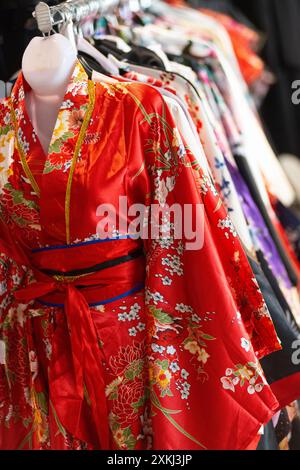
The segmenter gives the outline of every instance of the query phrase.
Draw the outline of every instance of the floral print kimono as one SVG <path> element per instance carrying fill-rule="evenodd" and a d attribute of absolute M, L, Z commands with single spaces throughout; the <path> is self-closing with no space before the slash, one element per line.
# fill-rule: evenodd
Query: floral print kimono
<path fill-rule="evenodd" d="M 0 203 L 0 449 L 245 449 L 255 439 L 262 424 L 269 421 L 279 406 L 263 375 L 258 359 L 281 348 L 273 325 L 236 233 L 215 189 L 202 173 L 193 156 L 181 138 L 160 94 L 146 84 L 134 83 L 96 84 L 91 81 L 77 62 L 58 115 L 48 154 L 44 154 L 26 111 L 25 96 L 28 87 L 21 73 L 10 98 L 0 103 L 1 198 Z M 118 209 L 119 196 L 128 196 L 128 206 L 138 203 L 147 206 L 181 204 L 204 205 L 203 227 L 204 246 L 188 251 L 186 238 L 176 239 L 172 222 L 169 238 L 142 239 L 120 230 L 121 211 L 117 213 L 116 229 L 105 239 L 100 238 L 97 226 L 104 219 L 96 209 L 107 202 Z"/>

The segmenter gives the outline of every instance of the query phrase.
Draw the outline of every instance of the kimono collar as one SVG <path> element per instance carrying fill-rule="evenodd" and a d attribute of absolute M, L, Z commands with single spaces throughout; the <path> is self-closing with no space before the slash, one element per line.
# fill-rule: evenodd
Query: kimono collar
<path fill-rule="evenodd" d="M 65 195 L 65 200 L 61 205 L 65 207 L 66 229 L 66 239 L 68 243 L 70 238 L 69 223 L 71 190 L 74 171 L 81 152 L 88 126 L 93 112 L 95 101 L 95 86 L 93 82 L 89 81 L 86 73 L 78 61 L 77 61 L 59 111 L 47 155 L 44 152 L 34 128 L 26 111 L 25 92 L 30 89 L 21 72 L 11 95 L 11 109 L 16 138 L 16 145 L 22 166 L 27 180 L 31 185 L 35 194 L 39 197 L 43 191 L 43 199 L 49 199 L 50 195 L 45 193 L 46 189 L 51 187 L 54 180 L 58 188 L 60 179 L 63 188 L 66 184 L 67 178 L 67 187 L 61 190 Z"/>
<path fill-rule="evenodd" d="M 60 110 L 69 109 L 70 105 L 69 99 L 73 101 L 75 97 L 78 104 L 80 100 L 84 103 L 88 96 L 88 77 L 84 69 L 78 60 L 77 60 L 65 93 L 65 94 Z M 16 82 L 12 90 L 11 94 L 11 98 L 13 106 L 16 112 L 18 118 L 22 119 L 22 115 L 25 108 L 25 93 L 31 90 L 30 85 L 26 81 L 22 72 L 20 72 Z M 18 114 L 18 112 L 22 114 Z"/>
<path fill-rule="evenodd" d="M 89 106 L 89 84 L 88 77 L 80 63 L 77 61 L 66 90 L 64 98 L 60 107 L 54 129 L 49 147 L 48 156 L 44 153 L 35 130 L 26 109 L 25 93 L 29 91 L 30 87 L 23 76 L 22 71 L 19 75 L 11 94 L 11 100 L 12 116 L 15 127 L 18 148 L 23 164 L 27 162 L 31 167 L 33 174 L 39 174 L 56 170 L 61 170 L 70 158 L 72 151 L 72 145 L 64 145 L 70 143 L 70 138 L 75 143 L 77 138 L 87 110 Z"/>

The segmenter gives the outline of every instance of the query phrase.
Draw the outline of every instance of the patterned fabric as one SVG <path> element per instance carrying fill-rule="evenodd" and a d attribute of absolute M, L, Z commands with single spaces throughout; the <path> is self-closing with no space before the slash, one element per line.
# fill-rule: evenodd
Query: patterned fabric
<path fill-rule="evenodd" d="M 226 148 L 220 134 L 218 124 L 206 102 L 205 96 L 197 83 L 197 90 L 200 94 L 198 94 L 191 84 L 182 77 L 174 73 L 169 73 L 148 69 L 149 74 L 151 73 L 153 77 L 145 76 L 137 72 L 129 72 L 125 74 L 126 77 L 135 80 L 154 84 L 165 89 L 171 90 L 180 96 L 186 105 L 197 129 L 204 149 L 206 158 L 210 168 L 214 183 L 231 218 L 238 233 L 240 238 L 249 252 L 255 252 L 249 235 L 249 231 L 241 206 L 238 195 L 227 167 L 225 160 Z"/>
<path fill-rule="evenodd" d="M 57 119 L 49 154 L 45 156 L 26 112 L 25 99 L 26 85 L 21 74 L 12 92 L 12 99 L 1 102 L 0 113 L 2 163 L 1 178 L 0 296 L 1 308 L 0 333 L 0 449 L 11 449 L 245 449 L 255 438 L 262 424 L 268 422 L 279 406 L 264 377 L 257 359 L 280 348 L 272 322 L 236 233 L 216 190 L 202 172 L 180 135 L 159 93 L 145 84 L 92 84 L 77 63 Z M 104 241 L 99 239 L 97 227 L 104 219 L 97 211 L 99 205 L 109 203 L 119 209 L 119 196 L 127 196 L 129 204 L 157 204 L 160 208 L 177 203 L 204 206 L 203 226 L 204 245 L 201 249 L 187 250 L 187 238 L 176 239 L 172 222 L 169 237 L 139 240 L 131 238 L 119 228 L 121 216 L 120 209 L 115 227 Z M 63 273 L 77 271 L 130 254 L 140 247 L 146 252 L 145 287 L 136 289 L 136 269 L 129 269 L 129 281 L 124 274 L 126 264 L 83 276 L 52 275 L 53 269 Z M 91 370 L 93 366 L 101 380 L 97 389 Z M 92 398 L 98 395 L 107 412 L 104 419 L 103 409 Z M 102 420 L 103 432 L 98 431 L 99 414 Z M 79 356 L 87 367 L 77 367 Z M 99 274 L 101 281 L 98 287 L 94 283 Z M 86 362 L 92 353 L 96 361 Z M 124 288 L 131 280 L 133 289 Z M 108 442 L 103 439 L 107 427 Z M 87 338 L 98 343 L 91 345 Z M 238 434 L 232 431 L 238 425 Z"/>

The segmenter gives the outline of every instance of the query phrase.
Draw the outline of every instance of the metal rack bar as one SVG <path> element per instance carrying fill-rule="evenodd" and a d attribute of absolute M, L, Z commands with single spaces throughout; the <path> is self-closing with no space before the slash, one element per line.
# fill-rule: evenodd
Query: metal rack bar
<path fill-rule="evenodd" d="M 54 6 L 49 7 L 46 3 L 42 2 L 38 3 L 33 14 L 38 24 L 38 28 L 44 35 L 48 34 L 52 31 L 54 26 L 71 21 L 78 23 L 87 17 L 99 14 L 104 14 L 113 10 L 121 4 L 120 0 L 69 0 Z"/>

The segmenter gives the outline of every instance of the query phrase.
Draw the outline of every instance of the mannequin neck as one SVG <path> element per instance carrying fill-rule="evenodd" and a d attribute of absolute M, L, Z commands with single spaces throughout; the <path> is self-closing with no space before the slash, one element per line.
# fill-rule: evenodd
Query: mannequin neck
<path fill-rule="evenodd" d="M 50 96 L 47 96 L 39 94 L 34 90 L 30 90 L 25 96 L 26 107 L 27 111 L 45 154 L 47 155 L 53 132 L 56 122 L 59 110 L 65 94 L 65 90 L 58 94 Z"/>

